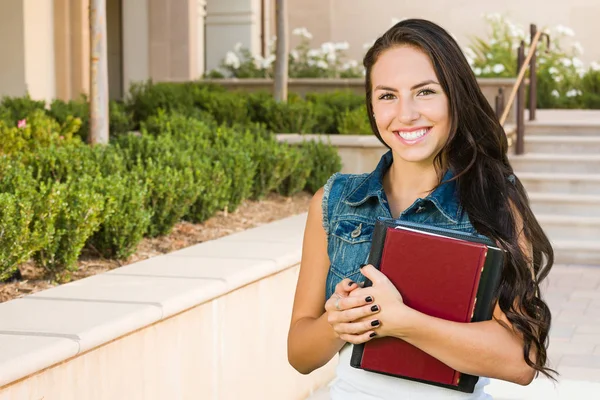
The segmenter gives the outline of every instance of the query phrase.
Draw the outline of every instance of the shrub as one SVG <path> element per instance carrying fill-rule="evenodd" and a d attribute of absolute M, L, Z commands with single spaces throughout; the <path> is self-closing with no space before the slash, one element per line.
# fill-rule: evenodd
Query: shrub
<path fill-rule="evenodd" d="M 133 254 L 147 230 L 151 220 L 152 212 L 146 208 L 148 189 L 136 174 L 119 175 L 110 175 L 103 183 L 103 190 L 112 211 L 105 217 L 98 230 L 89 240 L 87 245 L 93 248 L 105 257 L 111 258 L 124 259 Z"/>
<path fill-rule="evenodd" d="M 168 234 L 179 220 L 188 213 L 189 209 L 197 201 L 199 190 L 194 179 L 192 168 L 178 169 L 174 168 L 167 164 L 162 164 L 152 159 L 148 159 L 143 163 L 138 164 L 136 171 L 146 184 L 148 188 L 146 208 L 152 212 L 148 233 L 150 237 L 155 237 Z"/>
<path fill-rule="evenodd" d="M 306 95 L 306 100 L 315 105 L 315 128 L 313 133 L 339 133 L 338 126 L 339 128 L 340 118 L 345 112 L 359 107 L 364 105 L 364 97 L 347 90 L 329 93 L 310 93 Z"/>
<path fill-rule="evenodd" d="M 294 168 L 294 164 L 297 160 L 293 152 L 289 151 L 285 145 L 279 143 L 273 138 L 269 139 L 256 141 L 253 154 L 253 157 L 257 165 L 257 170 L 252 191 L 252 199 L 262 199 L 269 193 L 279 187 L 284 179 L 288 177 L 292 172 Z"/>
<path fill-rule="evenodd" d="M 590 68 L 587 72 L 583 77 L 581 82 L 582 94 L 581 102 L 585 108 L 596 109 L 600 109 L 600 68 L 596 69 Z"/>
<path fill-rule="evenodd" d="M 291 100 L 286 103 L 279 103 L 271 99 L 263 104 L 262 114 L 268 130 L 275 133 L 308 133 L 313 132 L 316 125 L 316 121 L 313 103 L 302 101 L 295 101 Z"/>
<path fill-rule="evenodd" d="M 227 173 L 225 167 L 218 156 L 207 153 L 203 158 L 199 159 L 195 166 L 194 170 L 196 177 L 196 182 L 200 190 L 197 198 L 190 208 L 185 219 L 195 223 L 199 223 L 203 222 L 214 215 L 217 211 L 225 209 L 229 205 L 232 182 L 232 178 Z"/>
<path fill-rule="evenodd" d="M 70 117 L 61 124 L 49 117 L 41 110 L 35 110 L 25 119 L 21 121 L 22 126 L 16 125 L 10 126 L 4 121 L 0 120 L 0 154 L 10 154 L 33 151 L 54 145 L 61 146 L 79 142 L 79 138 L 74 138 L 74 134 L 79 130 L 80 120 Z"/>
<path fill-rule="evenodd" d="M 76 266 L 76 262 L 87 240 L 98 228 L 103 220 L 103 212 L 105 205 L 105 198 L 98 191 L 97 181 L 93 177 L 85 175 L 76 180 L 69 179 L 63 184 L 57 184 L 60 189 L 56 192 L 63 194 L 58 200 L 61 204 L 60 211 L 57 216 L 55 224 L 55 234 L 34 256 L 37 264 L 44 267 L 49 271 L 55 274 L 56 278 L 61 281 L 70 279 L 70 273 Z"/>
<path fill-rule="evenodd" d="M 80 128 L 76 133 L 83 142 L 86 142 L 89 134 L 89 105 L 87 97 L 85 95 L 81 95 L 79 99 L 66 102 L 62 100 L 58 99 L 53 100 L 48 111 L 48 114 L 57 121 L 62 124 L 63 124 L 71 118 L 78 118 L 81 122 Z"/>
<path fill-rule="evenodd" d="M 20 194 L 0 193 L 0 232 L 3 232 L 0 236 L 0 282 L 10 278 L 17 270 L 19 265 L 28 260 L 32 252 L 31 243 L 31 232 L 29 228 L 34 214 L 31 199 L 24 199 Z"/>
<path fill-rule="evenodd" d="M 305 189 L 306 190 L 313 194 L 326 183 L 327 179 L 333 174 L 341 170 L 341 160 L 335 147 L 316 141 L 307 141 L 302 145 L 308 153 L 312 167 L 312 169 L 307 181 Z"/>
<path fill-rule="evenodd" d="M 32 100 L 28 93 L 25 97 L 3 97 L 0 103 L 0 110 L 4 110 L 2 114 L 9 124 L 16 125 L 18 121 L 26 118 L 36 111 L 45 111 L 46 105 L 45 101 Z"/>
<path fill-rule="evenodd" d="M 290 146 L 285 150 L 290 153 L 291 163 L 291 168 L 290 173 L 281 183 L 277 189 L 278 193 L 285 196 L 292 196 L 297 193 L 302 191 L 306 185 L 307 181 L 312 169 L 312 164 L 308 153 L 303 146 L 295 147 Z"/>
<path fill-rule="evenodd" d="M 373 133 L 367 114 L 366 105 L 352 110 L 346 110 L 341 116 L 338 129 L 340 134 L 352 134 L 371 135 Z"/>

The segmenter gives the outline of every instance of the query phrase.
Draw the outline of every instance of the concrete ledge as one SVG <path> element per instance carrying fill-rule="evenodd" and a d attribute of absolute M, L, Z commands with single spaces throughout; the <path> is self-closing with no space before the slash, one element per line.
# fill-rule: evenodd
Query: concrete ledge
<path fill-rule="evenodd" d="M 302 399 L 332 378 L 335 361 L 306 377 L 298 373 L 287 363 L 286 339 L 301 253 L 301 246 L 306 213 L 198 245 L 165 255 L 153 258 L 8 302 L 0 304 L 0 399 L 42 398 L 79 399 L 127 398 L 132 399 L 199 398 L 265 398 L 264 389 L 269 386 L 274 398 Z"/>

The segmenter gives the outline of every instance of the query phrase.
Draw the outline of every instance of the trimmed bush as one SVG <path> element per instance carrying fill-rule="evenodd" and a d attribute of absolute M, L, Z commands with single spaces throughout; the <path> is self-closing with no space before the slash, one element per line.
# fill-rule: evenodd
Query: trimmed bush
<path fill-rule="evenodd" d="M 333 174 L 341 170 L 341 159 L 334 147 L 317 141 L 306 141 L 303 145 L 309 155 L 312 165 L 312 169 L 306 184 L 305 190 L 306 190 L 313 194 L 326 183 L 327 179 Z"/>
<path fill-rule="evenodd" d="M 76 263 L 81 251 L 89 237 L 98 229 L 103 220 L 103 211 L 105 207 L 105 198 L 98 191 L 97 181 L 90 176 L 85 175 L 76 180 L 68 179 L 66 183 L 56 185 L 61 189 L 56 192 L 63 194 L 59 200 L 61 204 L 60 211 L 56 219 L 54 237 L 33 255 L 37 264 L 44 267 L 55 275 L 58 280 L 70 280 L 69 272 L 76 268 Z"/>
<path fill-rule="evenodd" d="M 281 183 L 277 189 L 277 192 L 282 195 L 289 197 L 294 195 L 302 191 L 306 185 L 307 181 L 312 169 L 312 163 L 308 155 L 308 152 L 302 147 L 296 147 L 288 146 L 286 150 L 289 154 L 291 161 L 291 168 L 290 173 Z"/>
<path fill-rule="evenodd" d="M 10 278 L 17 270 L 19 265 L 28 260 L 32 252 L 31 243 L 31 232 L 29 228 L 34 216 L 33 206 L 30 199 L 25 199 L 18 195 L 7 193 L 0 193 L 0 232 L 3 232 L 0 236 L 0 282 Z"/>
<path fill-rule="evenodd" d="M 106 215 L 98 230 L 89 240 L 87 244 L 105 257 L 110 258 L 125 259 L 135 252 L 137 246 L 147 232 L 152 216 L 152 212 L 146 208 L 148 189 L 135 173 L 126 175 L 112 175 L 104 180 L 102 189 L 107 199 L 111 212 Z"/>
<path fill-rule="evenodd" d="M 338 130 L 340 134 L 349 134 L 372 135 L 373 133 L 367 114 L 366 105 L 352 110 L 347 110 L 342 113 L 339 124 Z"/>
<path fill-rule="evenodd" d="M 34 100 L 32 100 L 28 93 L 25 97 L 3 97 L 0 103 L 0 109 L 3 117 L 9 125 L 16 125 L 19 120 L 25 119 L 36 111 L 45 111 L 46 103 L 42 100 L 40 101 Z"/>
<path fill-rule="evenodd" d="M 34 110 L 28 117 L 24 119 L 21 126 L 15 125 L 11 126 L 6 122 L 0 119 L 0 154 L 9 154 L 34 151 L 53 145 L 57 146 L 61 146 L 79 142 L 79 138 L 74 138 L 74 134 L 79 130 L 80 121 L 71 117 L 66 119 L 64 123 L 60 124 L 48 116 L 42 110 Z"/>

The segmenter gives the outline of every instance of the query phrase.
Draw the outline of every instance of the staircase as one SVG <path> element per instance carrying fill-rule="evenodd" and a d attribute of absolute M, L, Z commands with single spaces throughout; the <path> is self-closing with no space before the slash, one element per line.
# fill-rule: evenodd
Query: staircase
<path fill-rule="evenodd" d="M 552 242 L 555 252 L 555 263 L 566 264 L 588 264 L 600 266 L 600 111 L 566 110 L 537 110 L 536 121 L 526 122 L 525 135 L 525 154 L 518 156 L 511 156 L 511 162 L 516 174 L 523 183 L 528 192 L 532 208 L 542 227 Z"/>

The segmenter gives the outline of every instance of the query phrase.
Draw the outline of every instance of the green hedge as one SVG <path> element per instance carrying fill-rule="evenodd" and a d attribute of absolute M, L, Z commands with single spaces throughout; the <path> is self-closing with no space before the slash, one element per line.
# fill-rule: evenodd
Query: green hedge
<path fill-rule="evenodd" d="M 200 120 L 185 114 L 157 111 L 140 125 L 142 134 L 117 135 L 107 146 L 87 146 L 73 131 L 82 121 L 66 115 L 62 123 L 45 113 L 30 100 L 19 103 L 20 109 L 30 109 L 31 114 L 24 116 L 28 125 L 14 128 L 6 119 L 0 122 L 0 230 L 5 233 L 0 236 L 0 281 L 11 277 L 21 263 L 29 259 L 44 267 L 60 281 L 68 280 L 83 249 L 87 248 L 106 257 L 124 259 L 133 253 L 142 238 L 168 234 L 181 219 L 200 223 L 221 210 L 234 211 L 245 199 L 260 199 L 272 191 L 290 196 L 302 190 L 314 192 L 323 185 L 329 176 L 340 169 L 340 160 L 334 148 L 322 144 L 306 143 L 297 147 L 277 142 L 265 125 L 244 123 L 218 124 L 215 119 Z"/>

